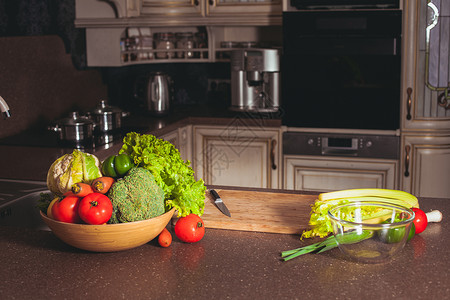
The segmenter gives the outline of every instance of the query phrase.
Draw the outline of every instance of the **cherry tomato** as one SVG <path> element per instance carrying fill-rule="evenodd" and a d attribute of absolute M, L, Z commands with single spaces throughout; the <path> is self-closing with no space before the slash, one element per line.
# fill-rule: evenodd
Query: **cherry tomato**
<path fill-rule="evenodd" d="M 189 243 L 194 243 L 200 241 L 203 237 L 205 233 L 205 228 L 204 224 L 202 220 L 199 216 L 194 214 L 190 214 L 190 215 L 180 218 L 175 225 L 174 231 L 176 235 L 181 241 Z"/>
<path fill-rule="evenodd" d="M 421 209 L 417 208 L 412 208 L 415 214 L 415 217 L 414 222 L 416 230 L 415 229 L 415 234 L 418 234 L 422 232 L 426 229 L 428 223 L 428 219 L 425 213 Z"/>
<path fill-rule="evenodd" d="M 159 233 L 158 241 L 160 246 L 164 247 L 168 247 L 170 246 L 172 241 L 172 237 L 171 233 L 166 229 L 168 228 L 164 228 L 160 234 Z"/>
<path fill-rule="evenodd" d="M 82 223 L 78 213 L 78 209 L 80 201 L 80 198 L 76 196 L 67 196 L 62 198 L 54 203 L 51 210 L 51 213 L 54 219 L 58 221 L 70 223 Z"/>
<path fill-rule="evenodd" d="M 79 215 L 82 220 L 87 223 L 93 225 L 98 225 L 106 223 L 111 217 L 113 209 L 112 204 L 109 198 L 105 195 L 101 193 L 95 192 L 88 195 L 81 199 L 78 210 Z"/>

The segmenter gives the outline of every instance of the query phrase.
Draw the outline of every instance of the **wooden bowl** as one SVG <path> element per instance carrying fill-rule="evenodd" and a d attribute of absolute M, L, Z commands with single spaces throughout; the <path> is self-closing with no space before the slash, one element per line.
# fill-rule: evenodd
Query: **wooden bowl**
<path fill-rule="evenodd" d="M 114 224 L 94 225 L 66 223 L 54 220 L 47 217 L 44 213 L 40 212 L 42 218 L 55 235 L 64 242 L 74 247 L 85 250 L 96 252 L 113 252 L 131 249 L 142 245 L 154 239 L 164 229 L 171 219 L 175 210 L 174 208 L 160 216 L 146 220 L 126 223 Z"/>

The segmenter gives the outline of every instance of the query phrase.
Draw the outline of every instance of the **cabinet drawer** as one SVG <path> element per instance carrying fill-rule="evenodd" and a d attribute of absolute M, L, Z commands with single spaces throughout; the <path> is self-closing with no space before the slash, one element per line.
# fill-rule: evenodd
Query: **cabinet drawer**
<path fill-rule="evenodd" d="M 323 192 L 336 190 L 358 188 L 381 188 L 396 189 L 398 180 L 398 164 L 397 160 L 372 159 L 308 156 L 296 156 L 284 156 L 284 188 L 288 189 Z"/>

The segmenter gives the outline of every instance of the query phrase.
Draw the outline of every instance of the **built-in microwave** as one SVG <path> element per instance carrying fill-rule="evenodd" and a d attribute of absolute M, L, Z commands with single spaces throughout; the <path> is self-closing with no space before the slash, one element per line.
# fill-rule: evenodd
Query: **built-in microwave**
<path fill-rule="evenodd" d="M 377 10 L 309 10 L 289 11 L 283 13 L 283 45 L 281 69 L 281 110 L 284 125 L 295 127 L 337 128 L 395 130 L 399 128 L 400 117 L 401 53 L 402 11 L 398 9 L 381 9 Z"/>

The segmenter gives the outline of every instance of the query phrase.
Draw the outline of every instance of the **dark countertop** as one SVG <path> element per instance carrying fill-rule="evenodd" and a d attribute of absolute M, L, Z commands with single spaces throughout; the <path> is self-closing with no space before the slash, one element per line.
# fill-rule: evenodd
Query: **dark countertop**
<path fill-rule="evenodd" d="M 209 107 L 188 107 L 179 109 L 164 117 L 154 117 L 144 113 L 132 115 L 123 119 L 123 128 L 111 143 L 89 147 L 81 150 L 94 154 L 101 160 L 112 154 L 116 154 L 122 146 L 122 138 L 127 132 L 134 131 L 141 133 L 150 133 L 157 136 L 161 136 L 185 125 L 227 125 L 238 122 L 250 126 L 281 127 L 281 121 L 278 115 L 270 114 L 253 114 L 238 112 L 234 112 L 224 109 L 217 109 Z M 52 131 L 31 130 L 18 135 L 0 139 L 0 154 L 2 165 L 0 169 L 0 178 L 45 181 L 49 166 L 58 158 L 67 153 L 71 153 L 75 147 L 60 144 Z"/>
<path fill-rule="evenodd" d="M 196 244 L 184 244 L 175 237 L 170 248 L 162 248 L 154 241 L 137 248 L 126 251 L 113 253 L 92 253 L 75 249 L 58 240 L 51 232 L 9 227 L 0 227 L 0 248 L 2 252 L 0 259 L 0 293 L 3 299 L 59 299 L 63 298 L 82 299 L 110 298 L 137 299 L 323 299 L 450 299 L 450 276 L 448 270 L 450 266 L 450 221 L 450 199 L 420 199 L 421 208 L 425 211 L 438 208 L 444 216 L 442 223 L 431 223 L 425 231 L 410 241 L 392 261 L 382 264 L 361 264 L 346 260 L 337 248 L 321 254 L 310 254 L 285 262 L 280 261 L 280 252 L 312 243 L 312 241 L 300 241 L 298 236 L 212 229 L 207 229 L 205 237 Z"/>

